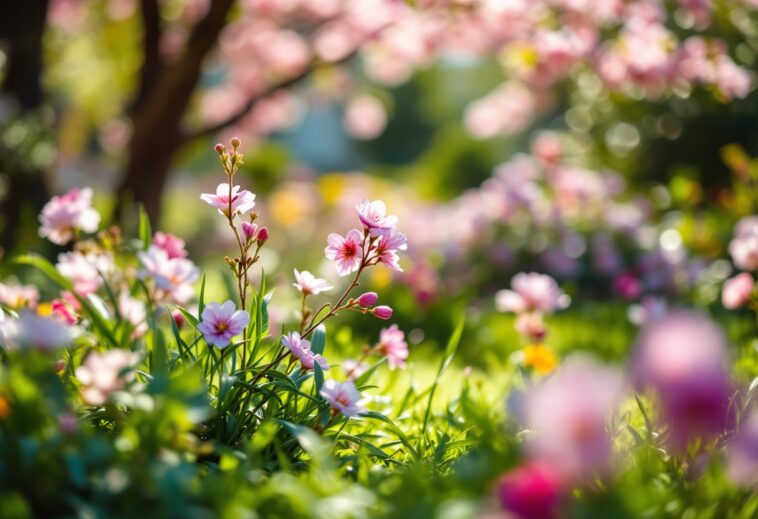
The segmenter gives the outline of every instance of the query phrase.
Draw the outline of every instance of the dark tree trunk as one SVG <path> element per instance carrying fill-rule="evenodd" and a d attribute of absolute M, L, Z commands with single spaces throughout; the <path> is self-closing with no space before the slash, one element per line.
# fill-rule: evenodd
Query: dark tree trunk
<path fill-rule="evenodd" d="M 1 132 L 6 124 L 23 120 L 30 136 L 28 140 L 49 138 L 45 129 L 49 124 L 38 111 L 43 101 L 43 93 L 40 82 L 42 67 L 42 40 L 48 6 L 48 0 L 30 0 L 22 2 L 11 0 L 0 0 L 0 39 L 6 42 L 7 62 L 0 96 L 11 105 L 14 115 L 5 119 L 0 125 Z M 15 246 L 26 215 L 36 216 L 49 196 L 44 183 L 44 171 L 46 164 L 42 164 L 32 156 L 31 151 L 37 142 L 25 142 L 11 149 L 0 145 L 0 172 L 6 177 L 7 189 L 0 201 L 0 214 L 2 218 L 2 230 L 0 234 L 0 245 L 6 252 Z"/>
<path fill-rule="evenodd" d="M 159 224 L 162 193 L 168 179 L 173 158 L 184 142 L 181 125 L 200 77 L 204 60 L 215 45 L 235 0 L 215 0 L 210 5 L 208 13 L 193 29 L 181 57 L 174 64 L 166 65 L 156 62 L 155 48 L 160 38 L 159 24 L 155 24 L 155 0 L 142 0 L 144 33 L 143 40 L 145 56 L 139 91 L 132 112 L 133 129 L 129 149 L 130 154 L 118 192 L 119 197 L 116 214 L 121 220 L 128 221 L 127 207 L 130 203 L 142 205 L 153 223 Z"/>

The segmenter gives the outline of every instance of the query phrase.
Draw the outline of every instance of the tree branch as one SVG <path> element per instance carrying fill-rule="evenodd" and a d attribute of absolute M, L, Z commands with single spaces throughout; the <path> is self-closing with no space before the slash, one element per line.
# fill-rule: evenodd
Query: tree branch
<path fill-rule="evenodd" d="M 162 20 L 158 0 L 140 0 L 140 12 L 143 28 L 143 62 L 140 73 L 140 86 L 131 108 L 134 111 L 145 99 L 156 82 L 163 66 L 160 54 L 160 42 L 162 35 Z"/>

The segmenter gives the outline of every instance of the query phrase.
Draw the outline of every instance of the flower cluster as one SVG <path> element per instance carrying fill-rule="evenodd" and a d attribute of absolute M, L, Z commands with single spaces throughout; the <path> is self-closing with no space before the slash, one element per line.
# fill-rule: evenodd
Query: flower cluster
<path fill-rule="evenodd" d="M 734 236 L 729 245 L 729 252 L 736 267 L 745 271 L 726 281 L 722 290 L 722 304 L 729 309 L 735 309 L 746 305 L 754 300 L 753 293 L 755 285 L 754 279 L 750 272 L 758 272 L 758 216 L 749 216 L 740 220 L 735 227 Z"/>
<path fill-rule="evenodd" d="M 43 208 L 39 218 L 41 225 L 39 231 L 40 236 L 47 238 L 52 242 L 59 245 L 65 245 L 77 236 L 80 231 L 91 233 L 97 230 L 100 220 L 100 215 L 92 206 L 93 192 L 91 188 L 75 188 L 62 195 L 53 197 Z"/>

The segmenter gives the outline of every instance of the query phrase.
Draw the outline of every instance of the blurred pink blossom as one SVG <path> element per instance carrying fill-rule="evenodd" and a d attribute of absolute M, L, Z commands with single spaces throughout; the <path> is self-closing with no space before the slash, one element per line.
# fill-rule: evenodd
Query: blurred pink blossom
<path fill-rule="evenodd" d="M 512 290 L 501 290 L 495 295 L 496 306 L 499 311 L 519 313 L 533 311 L 548 313 L 567 307 L 571 299 L 562 291 L 553 278 L 548 275 L 533 273 L 518 273 L 511 281 Z"/>
<path fill-rule="evenodd" d="M 40 236 L 48 238 L 52 242 L 58 245 L 64 245 L 74 238 L 77 231 L 93 232 L 97 230 L 100 220 L 100 214 L 91 206 L 92 202 L 93 192 L 90 187 L 80 189 L 75 188 L 60 196 L 54 196 L 43 208 L 39 218 L 41 225 L 39 232 Z"/>
<path fill-rule="evenodd" d="M 114 349 L 103 352 L 93 351 L 88 353 L 83 362 L 75 371 L 76 378 L 82 383 L 81 394 L 84 401 L 89 405 L 101 405 L 105 403 L 112 393 L 124 389 L 129 381 L 134 379 L 133 367 L 139 362 L 139 353 L 118 349 Z"/>
<path fill-rule="evenodd" d="M 549 519 L 559 517 L 561 496 L 563 492 L 563 482 L 552 466 L 536 463 L 531 463 L 511 470 L 500 477 L 496 484 L 495 493 L 502 507 L 506 510 L 514 514 L 516 519 Z"/>
<path fill-rule="evenodd" d="M 321 390 L 320 394 L 329 404 L 334 411 L 342 414 L 347 417 L 352 417 L 357 416 L 366 412 L 366 408 L 359 404 L 361 397 L 360 393 L 356 388 L 353 382 L 349 380 L 341 383 L 336 382 L 335 380 L 330 379 L 325 381 Z"/>
<path fill-rule="evenodd" d="M 344 120 L 344 125 L 350 135 L 357 139 L 366 140 L 374 139 L 381 134 L 385 127 L 387 122 L 387 117 L 383 104 L 375 97 L 368 95 L 361 95 L 350 100 L 346 106 Z"/>
<path fill-rule="evenodd" d="M 751 216 L 742 219 L 738 222 L 735 228 L 734 237 L 729 245 L 729 252 L 735 265 L 741 269 L 751 271 L 758 270 L 758 216 Z"/>
<path fill-rule="evenodd" d="M 164 250 L 170 259 L 186 257 L 188 253 L 185 248 L 185 241 L 175 235 L 158 231 L 153 236 L 152 244 Z"/>
<path fill-rule="evenodd" d="M 379 341 L 375 346 L 376 351 L 383 355 L 387 358 L 390 369 L 401 368 L 405 368 L 407 359 L 409 354 L 404 332 L 395 324 L 389 327 L 382 329 L 380 333 Z"/>
<path fill-rule="evenodd" d="M 73 284 L 74 291 L 81 295 L 85 296 L 95 292 L 102 286 L 104 279 L 114 268 L 113 260 L 108 254 L 86 253 L 75 251 L 73 252 L 63 253 L 58 256 L 57 270 L 65 277 L 71 280 Z"/>
<path fill-rule="evenodd" d="M 331 290 L 333 286 L 323 279 L 317 278 L 309 272 L 305 271 L 300 272 L 295 268 L 294 273 L 297 282 L 292 285 L 304 295 L 314 295 Z"/>
<path fill-rule="evenodd" d="M 724 284 L 722 290 L 722 303 L 725 308 L 730 309 L 735 309 L 745 305 L 750 301 L 755 284 L 753 277 L 748 272 L 743 272 L 728 280 Z"/>
<path fill-rule="evenodd" d="M 32 308 L 36 307 L 39 297 L 39 291 L 35 285 L 21 285 L 0 283 L 0 302 L 12 308 L 20 308 L 25 306 Z"/>

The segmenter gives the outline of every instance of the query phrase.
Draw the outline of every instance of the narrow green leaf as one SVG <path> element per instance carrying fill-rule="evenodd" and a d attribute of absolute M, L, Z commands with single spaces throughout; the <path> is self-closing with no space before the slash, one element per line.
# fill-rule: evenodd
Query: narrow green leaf
<path fill-rule="evenodd" d="M 147 251 L 152 241 L 152 233 L 150 221 L 144 207 L 140 206 L 139 211 L 139 222 L 138 231 L 139 237 L 142 243 L 142 249 Z"/>
<path fill-rule="evenodd" d="M 313 332 L 311 340 L 311 349 L 314 353 L 319 354 L 323 354 L 325 348 L 326 342 L 326 329 L 324 325 L 319 325 Z"/>
<path fill-rule="evenodd" d="M 46 259 L 39 255 L 35 254 L 26 254 L 12 259 L 10 263 L 21 265 L 31 266 L 37 269 L 47 276 L 64 290 L 72 290 L 73 286 L 72 282 L 59 273 L 55 266 Z"/>

